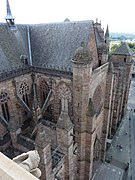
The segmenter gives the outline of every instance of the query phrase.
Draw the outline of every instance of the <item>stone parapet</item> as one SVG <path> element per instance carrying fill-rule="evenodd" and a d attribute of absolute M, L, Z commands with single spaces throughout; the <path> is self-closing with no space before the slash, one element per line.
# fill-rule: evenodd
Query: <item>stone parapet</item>
<path fill-rule="evenodd" d="M 22 180 L 26 179 L 33 180 L 38 180 L 38 178 L 37 178 L 24 169 L 14 162 L 4 155 L 5 154 L 0 153 L 0 179 L 3 180 L 7 179 L 8 180 Z"/>

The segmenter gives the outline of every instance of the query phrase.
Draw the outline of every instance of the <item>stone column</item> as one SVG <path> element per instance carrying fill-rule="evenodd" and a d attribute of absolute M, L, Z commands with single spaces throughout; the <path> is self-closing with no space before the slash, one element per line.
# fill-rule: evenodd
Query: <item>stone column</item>
<path fill-rule="evenodd" d="M 102 140 L 101 138 L 102 144 L 101 155 L 101 159 L 104 163 L 105 159 L 106 147 L 107 143 L 107 139 L 109 131 L 109 126 L 111 118 L 111 107 L 112 103 L 111 103 L 113 95 L 113 87 L 114 89 L 113 85 L 114 77 L 112 70 L 113 70 L 112 68 L 114 67 L 109 67 L 107 74 L 106 81 L 106 89 L 105 96 L 104 111 L 104 118 L 102 130 Z M 111 66 L 111 64 L 108 65 Z"/>
<path fill-rule="evenodd" d="M 40 157 L 39 169 L 41 170 L 41 180 L 50 180 L 54 179 L 52 171 L 52 163 L 51 150 L 51 146 L 49 138 L 46 134 L 44 129 L 42 125 L 40 124 L 38 127 L 38 131 L 35 142 L 35 149 L 37 150 Z"/>
<path fill-rule="evenodd" d="M 87 109 L 86 118 L 87 119 L 86 126 L 86 130 L 85 147 L 85 169 L 84 180 L 87 179 L 91 179 L 92 175 L 93 161 L 93 155 L 94 147 L 95 131 L 94 123 L 95 117 L 95 111 L 92 99 L 90 97 Z M 82 160 L 82 164 L 83 162 L 84 164 L 83 159 L 80 159 Z"/>
<path fill-rule="evenodd" d="M 87 117 L 86 115 L 89 102 L 89 95 L 90 81 L 92 70 L 92 56 L 91 52 L 87 46 L 86 48 L 83 42 L 81 46 L 81 47 L 77 49 L 73 58 L 73 111 L 75 127 L 75 141 L 77 144 L 77 154 L 78 152 L 77 159 L 77 170 L 76 179 L 78 180 L 82 180 L 89 179 L 89 174 L 87 177 L 89 166 L 90 168 L 90 159 L 87 159 L 86 150 L 87 146 L 86 142 L 87 134 Z"/>
<path fill-rule="evenodd" d="M 8 126 L 8 130 L 9 128 L 11 138 L 12 144 L 14 148 L 18 148 L 17 141 L 17 137 L 21 132 L 20 124 L 17 122 L 15 122 L 14 116 L 10 116 L 10 120 Z"/>
<path fill-rule="evenodd" d="M 66 98 L 62 98 L 61 101 L 62 106 L 61 111 L 61 113 L 57 123 L 57 130 L 56 128 L 57 134 L 57 141 L 59 149 L 60 152 L 64 154 L 65 154 L 65 161 L 64 165 L 65 169 L 65 179 L 72 180 L 73 180 L 73 170 L 74 168 L 73 163 L 74 163 L 73 158 L 73 135 L 72 137 L 73 131 L 73 125 L 69 117 L 68 112 L 68 100 Z"/>

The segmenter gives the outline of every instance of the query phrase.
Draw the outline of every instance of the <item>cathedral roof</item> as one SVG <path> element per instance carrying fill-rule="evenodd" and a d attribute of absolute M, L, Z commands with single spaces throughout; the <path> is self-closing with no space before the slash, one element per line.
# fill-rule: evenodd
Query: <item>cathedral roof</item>
<path fill-rule="evenodd" d="M 133 53 L 133 52 L 128 45 L 124 42 L 123 42 L 121 46 L 117 47 L 113 54 L 122 55 L 132 55 Z"/>
<path fill-rule="evenodd" d="M 99 33 L 98 29 L 96 28 L 98 27 L 95 27 L 95 32 L 96 40 L 98 47 L 103 41 L 104 43 L 104 40 Z"/>
<path fill-rule="evenodd" d="M 28 50 L 27 33 L 27 27 L 23 25 L 18 25 L 16 31 L 12 31 L 8 28 L 7 24 L 3 23 L 1 24 L 0 25 L 0 72 L 5 71 L 10 71 L 10 69 L 14 69 L 16 68 L 23 67 L 24 66 L 20 59 L 21 54 L 22 55 L 26 55 L 28 58 Z"/>
<path fill-rule="evenodd" d="M 74 56 L 75 52 L 80 46 L 83 41 L 87 48 L 92 33 L 93 34 L 92 30 L 94 26 L 94 21 L 76 21 L 74 22 L 68 21 L 60 23 L 41 24 L 33 25 L 16 25 L 16 30 L 12 31 L 8 27 L 6 23 L 0 24 L 0 64 L 1 64 L 0 68 L 0 72 L 5 71 L 9 71 L 16 68 L 21 68 L 27 66 L 22 62 L 21 57 L 27 57 L 28 61 L 29 63 L 32 58 L 32 64 L 35 68 L 36 66 L 46 68 L 72 72 L 72 64 L 71 60 Z M 95 32 L 97 47 L 103 40 L 98 32 L 98 31 L 95 27 Z"/>
<path fill-rule="evenodd" d="M 44 67 L 49 66 L 55 67 L 55 69 L 64 69 L 64 70 L 68 69 L 72 69 L 72 64 L 71 60 L 77 48 L 80 47 L 81 42 L 83 42 L 87 45 L 91 34 L 90 28 L 92 25 L 93 21 L 88 21 L 72 22 L 68 21 L 68 22 L 59 23 L 47 24 L 42 24 L 30 26 L 31 42 L 32 55 L 33 63 L 34 66 L 40 66 Z"/>

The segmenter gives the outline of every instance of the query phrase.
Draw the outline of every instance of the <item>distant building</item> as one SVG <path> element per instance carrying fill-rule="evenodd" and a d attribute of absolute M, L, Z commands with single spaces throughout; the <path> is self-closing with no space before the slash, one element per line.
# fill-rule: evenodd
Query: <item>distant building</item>
<path fill-rule="evenodd" d="M 34 149 L 38 151 L 41 160 L 39 166 L 42 172 L 41 179 L 53 180 L 56 179 L 79 179 L 84 180 L 89 179 L 95 174 L 98 162 L 105 162 L 105 157 L 107 138 L 111 138 L 116 131 L 119 124 L 126 110 L 129 89 L 131 77 L 132 54 L 128 46 L 124 42 L 114 53 L 110 62 L 108 61 L 109 47 L 109 30 L 107 26 L 105 34 L 100 22 L 86 21 L 74 22 L 67 20 L 63 23 L 28 25 L 16 25 L 7 0 L 7 10 L 6 23 L 0 23 L 0 101 L 1 105 L 0 112 L 0 151 L 7 152 L 10 148 L 15 155 Z"/>

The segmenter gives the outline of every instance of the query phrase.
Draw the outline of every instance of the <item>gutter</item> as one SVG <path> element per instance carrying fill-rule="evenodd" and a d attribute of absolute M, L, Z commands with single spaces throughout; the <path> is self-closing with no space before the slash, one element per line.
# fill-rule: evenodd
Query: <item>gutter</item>
<path fill-rule="evenodd" d="M 32 60 L 31 47 L 30 35 L 29 26 L 27 26 L 28 34 L 28 41 L 29 55 L 29 62 L 32 67 Z"/>

